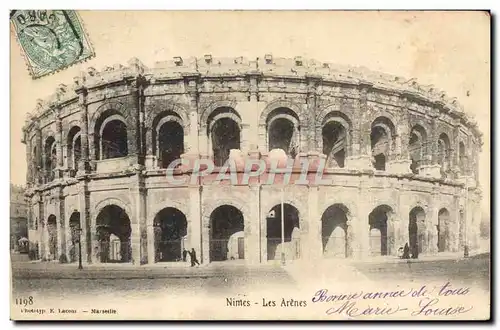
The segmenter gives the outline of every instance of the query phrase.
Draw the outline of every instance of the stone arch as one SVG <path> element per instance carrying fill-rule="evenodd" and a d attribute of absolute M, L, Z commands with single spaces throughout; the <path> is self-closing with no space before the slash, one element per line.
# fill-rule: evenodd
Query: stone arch
<path fill-rule="evenodd" d="M 225 107 L 220 107 L 211 111 L 206 123 L 206 129 L 208 148 L 212 154 L 214 162 L 216 166 L 222 166 L 229 158 L 230 150 L 235 149 L 241 150 L 242 132 L 242 124 L 241 117 L 237 111 L 233 108 Z"/>
<path fill-rule="evenodd" d="M 130 151 L 129 141 L 133 140 L 133 137 L 129 136 L 130 134 L 129 130 L 134 130 L 134 127 L 131 122 L 127 120 L 126 113 L 122 108 L 118 109 L 111 106 L 114 104 L 108 103 L 99 108 L 94 115 L 94 118 L 91 125 L 92 130 L 89 132 L 91 136 L 89 143 L 92 143 L 89 146 L 96 160 L 101 160 L 110 158 L 125 157 Z M 113 125 L 115 130 L 121 134 L 111 134 L 109 125 Z M 98 118 L 95 116 L 99 114 Z"/>
<path fill-rule="evenodd" d="M 153 154 L 156 155 L 158 162 L 161 166 L 160 167 L 166 168 L 175 160 L 179 159 L 186 149 L 186 141 L 185 136 L 187 132 L 184 124 L 181 118 L 176 113 L 165 111 L 156 116 L 152 123 L 151 146 Z"/>
<path fill-rule="evenodd" d="M 130 115 L 127 111 L 123 103 L 116 101 L 106 101 L 97 108 L 93 114 L 91 119 L 89 122 L 89 129 L 88 131 L 90 135 L 96 132 L 96 126 L 103 126 L 99 122 L 101 119 L 104 120 L 106 116 L 106 113 L 119 114 L 123 117 L 124 123 L 128 124 Z"/>
<path fill-rule="evenodd" d="M 336 111 L 329 111 L 321 120 L 321 124 L 317 126 L 316 134 L 318 142 L 319 148 L 327 157 L 327 163 L 329 167 L 345 167 L 345 158 L 352 154 L 351 148 L 352 128 L 352 123 L 349 117 L 344 112 Z"/>
<path fill-rule="evenodd" d="M 237 101 L 233 100 L 221 100 L 219 101 L 215 101 L 211 103 L 202 110 L 200 119 L 199 123 L 200 127 L 200 131 L 204 130 L 207 126 L 208 124 L 208 120 L 211 114 L 218 109 L 223 108 L 228 108 L 233 109 L 233 111 L 237 113 Z"/>
<path fill-rule="evenodd" d="M 307 210 L 305 207 L 305 205 L 296 199 L 291 198 L 286 196 L 286 193 L 284 198 L 283 201 L 285 204 L 289 204 L 294 207 L 298 210 L 298 215 L 301 222 L 305 222 L 303 218 L 306 213 L 307 215 Z M 281 199 L 280 194 L 275 194 L 273 195 L 278 195 L 273 198 L 270 198 L 268 202 L 266 202 L 262 209 L 262 216 L 265 217 L 265 216 L 269 210 L 270 209 L 276 205 L 281 203 Z"/>
<path fill-rule="evenodd" d="M 174 207 L 165 206 L 154 215 L 153 220 L 154 236 L 155 258 L 155 262 L 162 261 L 179 261 L 183 260 L 183 252 L 186 248 L 186 241 L 188 233 L 188 226 L 189 226 L 186 214 Z"/>
<path fill-rule="evenodd" d="M 451 215 L 448 208 L 444 207 L 438 210 L 438 223 L 436 226 L 437 238 L 437 246 L 438 252 L 450 251 L 451 229 Z"/>
<path fill-rule="evenodd" d="M 48 238 L 48 244 L 49 244 L 48 248 L 50 255 L 51 260 L 56 260 L 58 257 L 59 252 L 58 249 L 59 242 L 58 241 L 58 230 L 60 230 L 57 220 L 57 218 L 54 214 L 50 214 L 47 218 L 46 223 Z"/>
<path fill-rule="evenodd" d="M 316 125 L 321 127 L 328 122 L 329 118 L 342 118 L 346 124 L 346 128 L 352 129 L 352 121 L 349 114 L 340 104 L 336 103 L 332 103 L 323 108 L 316 116 Z"/>
<path fill-rule="evenodd" d="M 244 241 L 245 233 L 245 217 L 241 209 L 229 204 L 223 204 L 211 210 L 209 217 L 209 227 L 208 231 L 209 239 L 209 257 L 210 261 L 221 261 L 239 259 L 244 259 L 245 245 Z"/>
<path fill-rule="evenodd" d="M 189 219 L 189 207 L 184 203 L 179 201 L 171 200 L 162 200 L 162 202 L 160 203 L 153 203 L 147 204 L 152 206 L 154 205 L 155 207 L 151 209 L 148 209 L 147 214 L 148 221 L 150 225 L 153 225 L 153 221 L 160 211 L 167 207 L 172 208 L 174 208 L 185 214 L 188 219 Z"/>
<path fill-rule="evenodd" d="M 370 256 L 387 255 L 395 254 L 395 235 L 394 220 L 396 209 L 390 204 L 380 203 L 371 210 L 368 218 L 370 246 Z"/>
<path fill-rule="evenodd" d="M 447 173 L 450 169 L 451 165 L 451 141 L 448 134 L 445 132 L 443 132 L 438 135 L 438 139 L 437 144 L 438 144 L 437 157 L 437 161 L 441 168 L 441 173 L 443 177 L 446 177 Z"/>
<path fill-rule="evenodd" d="M 428 149 L 429 139 L 428 130 L 426 130 L 425 125 L 418 123 L 411 126 L 408 143 L 408 150 L 411 162 L 410 168 L 414 174 L 418 174 L 420 166 L 425 165 L 428 157 Z"/>
<path fill-rule="evenodd" d="M 387 162 L 391 160 L 391 157 L 396 147 L 396 143 L 397 130 L 394 121 L 390 117 L 384 116 L 378 116 L 371 122 L 370 135 L 371 152 L 375 170 L 385 170 Z"/>
<path fill-rule="evenodd" d="M 112 197 L 108 198 L 106 198 L 98 202 L 94 208 L 93 216 L 92 219 L 92 223 L 96 223 L 97 218 L 100 212 L 107 206 L 111 205 L 115 205 L 123 209 L 129 216 L 132 214 L 129 201 L 124 201 L 118 198 Z"/>
<path fill-rule="evenodd" d="M 267 104 L 267 105 L 263 110 L 260 115 L 259 123 L 259 127 L 264 128 L 267 126 L 268 120 L 269 115 L 275 110 L 280 108 L 284 108 L 289 109 L 294 112 L 296 116 L 299 120 L 299 125 L 301 126 L 305 125 L 307 120 L 305 115 L 298 104 L 290 100 L 281 99 L 277 99 Z"/>
<path fill-rule="evenodd" d="M 189 119 L 187 115 L 188 111 L 183 105 L 166 101 L 160 101 L 156 100 L 151 102 L 151 104 L 145 106 L 145 113 L 147 114 L 145 120 L 145 127 L 148 129 L 155 129 L 154 122 L 166 114 L 171 114 L 176 116 L 181 119 L 181 126 L 184 128 L 185 132 L 189 132 L 190 124 Z"/>
<path fill-rule="evenodd" d="M 328 206 L 321 215 L 321 231 L 323 254 L 326 257 L 336 257 L 345 258 L 351 256 L 352 252 L 350 239 L 349 235 L 351 231 L 350 227 L 352 215 L 351 215 L 350 211 L 346 205 L 341 203 L 335 203 Z"/>
<path fill-rule="evenodd" d="M 71 126 L 67 133 L 66 140 L 67 160 L 67 164 L 68 168 L 71 168 L 77 170 L 78 168 L 78 162 L 81 158 L 82 147 L 81 134 L 81 129 L 79 125 Z"/>
<path fill-rule="evenodd" d="M 269 151 L 276 149 L 282 149 L 291 159 L 295 158 L 300 151 L 303 143 L 301 135 L 301 126 L 300 119 L 292 109 L 288 108 L 276 108 L 268 114 L 266 121 L 266 126 L 262 128 L 265 132 L 266 144 Z"/>
<path fill-rule="evenodd" d="M 110 203 L 113 199 L 109 199 L 100 203 L 100 209 L 95 215 L 95 232 L 93 234 L 97 239 L 97 245 L 94 249 L 98 258 L 98 262 L 106 263 L 109 262 L 129 262 L 133 261 L 132 254 L 132 224 L 131 215 L 123 205 L 117 205 L 117 203 Z M 119 201 L 115 199 L 114 202 Z"/>
<path fill-rule="evenodd" d="M 426 252 L 429 238 L 427 230 L 428 230 L 426 222 L 427 214 L 426 210 L 421 206 L 417 204 L 417 205 L 410 209 L 409 216 L 408 226 L 409 240 L 410 252 L 413 258 L 417 258 L 419 253 Z"/>
<path fill-rule="evenodd" d="M 301 254 L 300 251 L 302 231 L 302 226 L 304 222 L 301 218 L 300 211 L 297 207 L 286 202 L 282 204 L 280 203 L 272 204 L 270 208 L 265 210 L 269 213 L 264 217 L 265 221 L 265 234 L 266 242 L 267 260 L 276 260 L 284 257 L 288 260 L 293 259 L 299 259 Z"/>
<path fill-rule="evenodd" d="M 233 206 L 242 212 L 243 216 L 246 217 L 249 213 L 249 212 L 245 203 L 236 199 L 219 199 L 212 201 L 208 201 L 204 203 L 203 212 L 204 223 L 208 228 L 209 224 L 207 220 L 209 221 L 211 215 L 214 210 L 221 206 L 226 205 Z"/>

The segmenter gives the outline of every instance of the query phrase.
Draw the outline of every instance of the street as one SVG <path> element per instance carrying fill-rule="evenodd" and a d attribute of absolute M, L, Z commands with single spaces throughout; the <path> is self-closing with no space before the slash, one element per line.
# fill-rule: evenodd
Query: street
<path fill-rule="evenodd" d="M 59 297 L 77 295 L 85 293 L 89 295 L 131 293 L 143 295 L 157 294 L 163 291 L 169 294 L 182 294 L 186 292 L 195 292 L 199 294 L 221 294 L 233 292 L 237 290 L 266 291 L 281 288 L 296 288 L 322 280 L 332 283 L 343 283 L 369 280 L 374 283 L 401 282 L 450 281 L 474 286 L 489 292 L 490 280 L 489 254 L 483 254 L 466 259 L 450 260 L 379 262 L 360 262 L 338 263 L 334 260 L 323 261 L 321 268 L 309 269 L 301 264 L 287 266 L 283 268 L 275 265 L 268 265 L 253 267 L 220 264 L 197 268 L 161 268 L 139 269 L 129 268 L 93 269 L 89 267 L 79 272 L 74 265 L 63 265 L 53 264 L 49 266 L 42 264 L 13 264 L 12 288 L 14 293 L 19 294 L 37 293 L 46 296 Z"/>

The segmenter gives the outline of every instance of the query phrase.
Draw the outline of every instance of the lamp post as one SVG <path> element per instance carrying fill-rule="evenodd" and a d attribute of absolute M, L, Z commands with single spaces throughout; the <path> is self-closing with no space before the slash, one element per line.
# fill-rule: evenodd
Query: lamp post
<path fill-rule="evenodd" d="M 81 244 L 81 234 L 82 230 L 79 226 L 74 228 L 78 245 L 79 261 L 78 269 L 81 270 L 83 269 L 82 262 Z"/>
<path fill-rule="evenodd" d="M 281 190 L 281 261 L 282 265 L 285 265 L 286 261 L 285 252 L 285 247 L 284 242 L 285 244 L 284 233 L 284 187 L 282 187 Z"/>
<path fill-rule="evenodd" d="M 468 258 L 469 257 L 468 236 L 467 232 L 468 228 L 467 229 L 468 215 L 469 200 L 468 195 L 468 177 L 466 177 L 465 184 L 465 197 L 464 218 L 464 258 Z"/>

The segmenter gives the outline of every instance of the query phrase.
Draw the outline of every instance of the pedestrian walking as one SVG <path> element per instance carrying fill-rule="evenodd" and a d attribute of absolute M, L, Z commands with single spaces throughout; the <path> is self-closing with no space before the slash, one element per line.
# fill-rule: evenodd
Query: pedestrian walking
<path fill-rule="evenodd" d="M 199 266 L 200 265 L 197 259 L 195 250 L 193 247 L 192 249 L 189 254 L 190 254 L 191 263 L 191 267 L 194 267 L 196 263 Z"/>
<path fill-rule="evenodd" d="M 187 260 L 187 256 L 188 252 L 184 247 L 182 254 L 182 258 L 183 262 L 186 262 Z"/>
<path fill-rule="evenodd" d="M 410 259 L 410 250 L 409 245 L 407 242 L 404 247 L 402 258 L 403 259 Z"/>

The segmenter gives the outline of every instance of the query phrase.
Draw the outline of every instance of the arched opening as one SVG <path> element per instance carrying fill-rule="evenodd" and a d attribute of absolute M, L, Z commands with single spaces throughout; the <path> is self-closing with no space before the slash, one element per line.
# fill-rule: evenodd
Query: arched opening
<path fill-rule="evenodd" d="M 414 174 L 419 174 L 419 167 L 425 164 L 426 151 L 427 141 L 427 135 L 425 129 L 419 125 L 415 125 L 412 129 L 410 134 L 409 145 L 409 153 L 411 161 L 410 168 Z"/>
<path fill-rule="evenodd" d="M 99 243 L 97 254 L 100 262 L 103 263 L 130 262 L 132 261 L 131 245 L 130 239 L 131 233 L 131 225 L 130 220 L 125 210 L 116 205 L 106 205 L 99 213 L 97 217 L 96 224 L 97 235 Z"/>
<path fill-rule="evenodd" d="M 447 174 L 450 169 L 450 141 L 448 137 L 445 133 L 443 133 L 439 136 L 438 143 L 438 162 L 441 167 L 441 173 L 442 177 L 446 177 Z"/>
<path fill-rule="evenodd" d="M 186 216 L 176 208 L 168 207 L 161 210 L 154 218 L 155 248 L 155 262 L 161 262 L 182 261 L 182 251 L 186 248 L 187 226 L 187 221 Z"/>
<path fill-rule="evenodd" d="M 208 131 L 207 133 L 210 137 L 213 155 L 213 158 L 215 166 L 223 166 L 229 158 L 230 150 L 235 149 L 240 150 L 241 128 L 240 129 L 241 119 L 237 113 L 232 108 L 222 107 L 213 111 L 208 118 Z"/>
<path fill-rule="evenodd" d="M 390 255 L 394 249 L 394 243 L 392 235 L 392 230 L 390 230 L 391 218 L 393 211 L 388 205 L 380 205 L 373 210 L 369 215 L 369 226 L 370 256 L 383 256 Z"/>
<path fill-rule="evenodd" d="M 181 158 L 181 156 L 184 152 L 184 133 L 183 128 L 179 122 L 175 121 L 166 121 L 159 127 L 158 132 L 158 154 L 157 156 L 160 161 L 160 167 L 167 168 L 174 161 Z"/>
<path fill-rule="evenodd" d="M 58 254 L 57 227 L 57 221 L 56 216 L 52 214 L 48 217 L 47 222 L 48 241 L 50 257 L 49 258 L 53 260 L 58 258 Z"/>
<path fill-rule="evenodd" d="M 342 168 L 345 166 L 345 162 L 347 143 L 347 135 L 345 127 L 340 123 L 336 121 L 331 121 L 326 123 L 323 127 L 322 131 L 323 145 L 323 154 L 327 155 L 326 163 L 328 167 L 338 167 Z"/>
<path fill-rule="evenodd" d="M 284 150 L 288 157 L 295 158 L 300 149 L 299 145 L 300 141 L 299 132 L 299 119 L 293 111 L 287 108 L 279 108 L 272 111 L 269 115 L 267 119 L 268 145 L 268 150 L 279 149 Z"/>
<path fill-rule="evenodd" d="M 127 128 L 124 122 L 120 119 L 112 119 L 104 122 L 101 134 L 101 160 L 108 159 L 118 158 L 128 156 Z M 107 119 L 115 118 L 113 116 Z"/>
<path fill-rule="evenodd" d="M 439 211 L 438 216 L 438 223 L 437 227 L 438 239 L 438 252 L 443 252 L 449 250 L 449 232 L 450 228 L 449 227 L 450 215 L 448 210 L 444 208 Z"/>
<path fill-rule="evenodd" d="M 223 205 L 218 207 L 210 214 L 210 261 L 222 261 L 229 260 L 244 259 L 244 218 L 242 212 L 234 206 L 228 205 Z"/>
<path fill-rule="evenodd" d="M 54 171 L 57 165 L 57 158 L 56 143 L 55 138 L 51 136 L 46 139 L 44 151 L 45 151 L 45 164 L 44 164 L 46 175 L 45 174 L 46 182 L 48 182 L 54 180 L 55 175 Z"/>
<path fill-rule="evenodd" d="M 410 253 L 412 254 L 412 258 L 416 258 L 421 253 L 426 250 L 426 236 L 425 211 L 420 207 L 415 207 L 410 211 L 409 216 L 409 228 L 408 226 L 409 234 L 409 241 Z"/>
<path fill-rule="evenodd" d="M 78 170 L 78 163 L 81 158 L 81 142 L 80 127 L 74 125 L 70 130 L 68 134 L 67 143 L 67 164 L 70 169 Z"/>
<path fill-rule="evenodd" d="M 390 120 L 384 117 L 379 117 L 372 123 L 370 139 L 371 143 L 372 158 L 373 165 L 376 170 L 384 171 L 386 168 L 386 164 L 389 159 L 393 146 L 395 134 L 395 130 L 394 126 Z"/>
<path fill-rule="evenodd" d="M 465 148 L 465 144 L 462 142 L 460 142 L 459 145 L 459 166 L 461 174 L 464 175 L 467 173 L 467 157 Z"/>
<path fill-rule="evenodd" d="M 349 243 L 347 237 L 348 228 L 347 224 L 348 218 L 348 210 L 344 205 L 336 204 L 329 207 L 322 215 L 322 236 L 323 256 L 328 257 L 345 258 L 349 256 Z"/>
<path fill-rule="evenodd" d="M 285 203 L 284 206 L 284 244 L 282 244 L 282 219 L 281 204 L 275 205 L 270 211 L 267 216 L 267 256 L 268 260 L 281 260 L 281 254 L 284 253 L 287 260 L 296 259 L 300 258 L 300 220 L 298 210 L 292 205 Z"/>
<path fill-rule="evenodd" d="M 78 261 L 78 250 L 79 246 L 78 244 L 78 240 L 81 239 L 79 231 L 81 229 L 80 220 L 80 213 L 76 211 L 74 211 L 71 215 L 69 221 L 70 230 L 71 238 L 70 242 L 69 242 L 71 245 L 69 249 L 69 257 L 68 255 L 69 262 L 74 262 Z"/>

